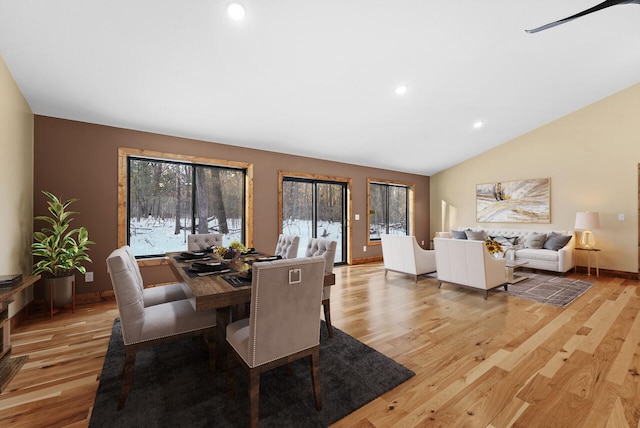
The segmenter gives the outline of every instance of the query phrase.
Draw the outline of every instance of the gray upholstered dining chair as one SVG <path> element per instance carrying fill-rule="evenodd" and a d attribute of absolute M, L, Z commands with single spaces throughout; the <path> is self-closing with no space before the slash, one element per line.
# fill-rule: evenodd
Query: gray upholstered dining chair
<path fill-rule="evenodd" d="M 258 427 L 260 374 L 273 368 L 306 357 L 310 357 L 312 378 L 316 409 L 321 410 L 321 402 L 319 372 L 319 347 L 320 319 L 318 312 L 321 303 L 324 272 L 324 257 L 317 257 L 277 260 L 270 262 L 258 262 L 253 264 L 250 313 L 250 317 L 228 324 L 226 331 L 226 339 L 229 346 L 227 377 L 228 396 L 233 396 L 233 362 L 235 358 L 249 374 L 249 388 L 248 386 L 251 427 Z"/>
<path fill-rule="evenodd" d="M 207 249 L 213 246 L 223 246 L 223 233 L 210 233 L 208 234 L 193 234 L 187 235 L 187 247 L 188 251 L 195 251 Z"/>
<path fill-rule="evenodd" d="M 216 315 L 215 311 L 195 311 L 189 300 L 178 300 L 145 307 L 143 293 L 137 283 L 136 275 L 130 262 L 128 254 L 122 247 L 113 251 L 109 256 L 106 261 L 116 298 L 120 318 L 123 341 L 125 346 L 125 361 L 122 375 L 123 379 L 118 406 L 119 410 L 123 408 L 131 386 L 135 366 L 136 352 L 140 349 L 187 336 L 202 336 L 207 342 L 209 346 L 210 368 L 212 377 L 215 373 L 215 349 Z"/>
<path fill-rule="evenodd" d="M 274 255 L 276 256 L 280 256 L 284 259 L 289 259 L 297 257 L 299 245 L 300 237 L 298 236 L 280 234 L 275 248 Z"/>
<path fill-rule="evenodd" d="M 323 256 L 325 259 L 325 273 L 333 273 L 337 245 L 337 241 L 317 238 L 310 238 L 308 242 L 305 254 L 306 257 L 317 256 Z M 322 305 L 323 305 L 326 326 L 330 337 L 333 337 L 333 332 L 330 311 L 330 304 L 331 286 L 323 287 Z"/>
<path fill-rule="evenodd" d="M 174 283 L 153 287 L 145 288 L 138 263 L 130 247 L 126 245 L 120 248 L 128 258 L 129 268 L 132 273 L 134 281 L 141 291 L 143 296 L 143 302 L 145 307 L 178 300 L 187 299 L 191 294 L 187 285 L 183 283 Z"/>

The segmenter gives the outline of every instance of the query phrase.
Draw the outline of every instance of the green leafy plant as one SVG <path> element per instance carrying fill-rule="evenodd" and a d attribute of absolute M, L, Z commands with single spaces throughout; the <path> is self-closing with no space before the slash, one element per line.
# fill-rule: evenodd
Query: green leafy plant
<path fill-rule="evenodd" d="M 48 204 L 48 210 L 52 216 L 36 216 L 34 220 L 42 220 L 48 223 L 50 227 L 45 227 L 33 233 L 34 241 L 32 245 L 32 253 L 34 257 L 41 258 L 34 264 L 33 275 L 47 273 L 54 277 L 62 277 L 70 275 L 75 269 L 83 274 L 87 271 L 82 265 L 83 262 L 92 262 L 87 253 L 89 245 L 94 243 L 88 239 L 88 232 L 85 226 L 69 230 L 73 215 L 79 213 L 72 211 L 67 211 L 68 206 L 78 199 L 72 199 L 62 202 L 50 192 L 42 191 L 49 199 Z"/>

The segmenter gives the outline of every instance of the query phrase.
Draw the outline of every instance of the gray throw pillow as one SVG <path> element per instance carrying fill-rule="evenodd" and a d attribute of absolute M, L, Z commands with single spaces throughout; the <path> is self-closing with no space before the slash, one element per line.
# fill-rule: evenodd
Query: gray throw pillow
<path fill-rule="evenodd" d="M 478 231 L 466 230 L 465 232 L 467 240 L 480 240 L 484 241 L 485 239 L 484 231 Z"/>
<path fill-rule="evenodd" d="M 564 235 L 552 232 L 547 239 L 544 244 L 543 248 L 552 250 L 557 251 L 564 247 L 568 243 L 572 237 L 571 235 Z"/>
<path fill-rule="evenodd" d="M 516 245 L 518 238 L 519 237 L 515 237 L 495 236 L 490 236 L 490 238 L 494 240 L 503 246 L 511 246 Z"/>
<path fill-rule="evenodd" d="M 456 239 L 465 239 L 466 241 L 467 237 L 465 231 L 460 231 L 452 230 L 451 233 L 453 238 Z"/>
<path fill-rule="evenodd" d="M 527 237 L 524 244 L 524 248 L 537 249 L 542 249 L 547 238 L 546 234 L 533 233 Z"/>

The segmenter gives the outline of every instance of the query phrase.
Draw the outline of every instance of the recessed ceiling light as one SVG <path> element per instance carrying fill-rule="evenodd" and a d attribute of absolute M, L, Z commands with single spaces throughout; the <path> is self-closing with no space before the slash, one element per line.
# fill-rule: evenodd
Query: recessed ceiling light
<path fill-rule="evenodd" d="M 398 86 L 395 91 L 397 95 L 403 95 L 407 92 L 408 88 L 407 86 L 403 84 Z"/>
<path fill-rule="evenodd" d="M 230 3 L 227 8 L 227 12 L 230 18 L 237 21 L 243 20 L 245 16 L 245 11 L 244 7 L 240 4 L 236 3 Z"/>
<path fill-rule="evenodd" d="M 474 123 L 473 126 L 475 129 L 479 129 L 483 127 L 485 124 L 484 122 L 479 120 Z"/>

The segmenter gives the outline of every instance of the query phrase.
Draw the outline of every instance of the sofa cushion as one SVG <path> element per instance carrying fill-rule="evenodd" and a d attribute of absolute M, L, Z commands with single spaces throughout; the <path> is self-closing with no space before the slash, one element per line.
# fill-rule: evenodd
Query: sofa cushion
<path fill-rule="evenodd" d="M 467 237 L 465 231 L 461 231 L 453 230 L 451 232 L 453 239 L 467 239 Z"/>
<path fill-rule="evenodd" d="M 532 233 L 526 239 L 524 243 L 524 248 L 535 249 L 542 249 L 547 238 L 546 234 Z"/>
<path fill-rule="evenodd" d="M 553 232 L 551 233 L 545 242 L 542 248 L 557 251 L 564 247 L 568 243 L 572 236 L 568 235 L 563 235 Z"/>
<path fill-rule="evenodd" d="M 464 230 L 467 239 L 470 240 L 480 240 L 484 241 L 485 240 L 485 236 L 484 231 L 480 231 Z"/>
<path fill-rule="evenodd" d="M 541 261 L 558 263 L 558 252 L 553 250 L 524 248 L 516 251 L 516 259 L 523 259 Z"/>

